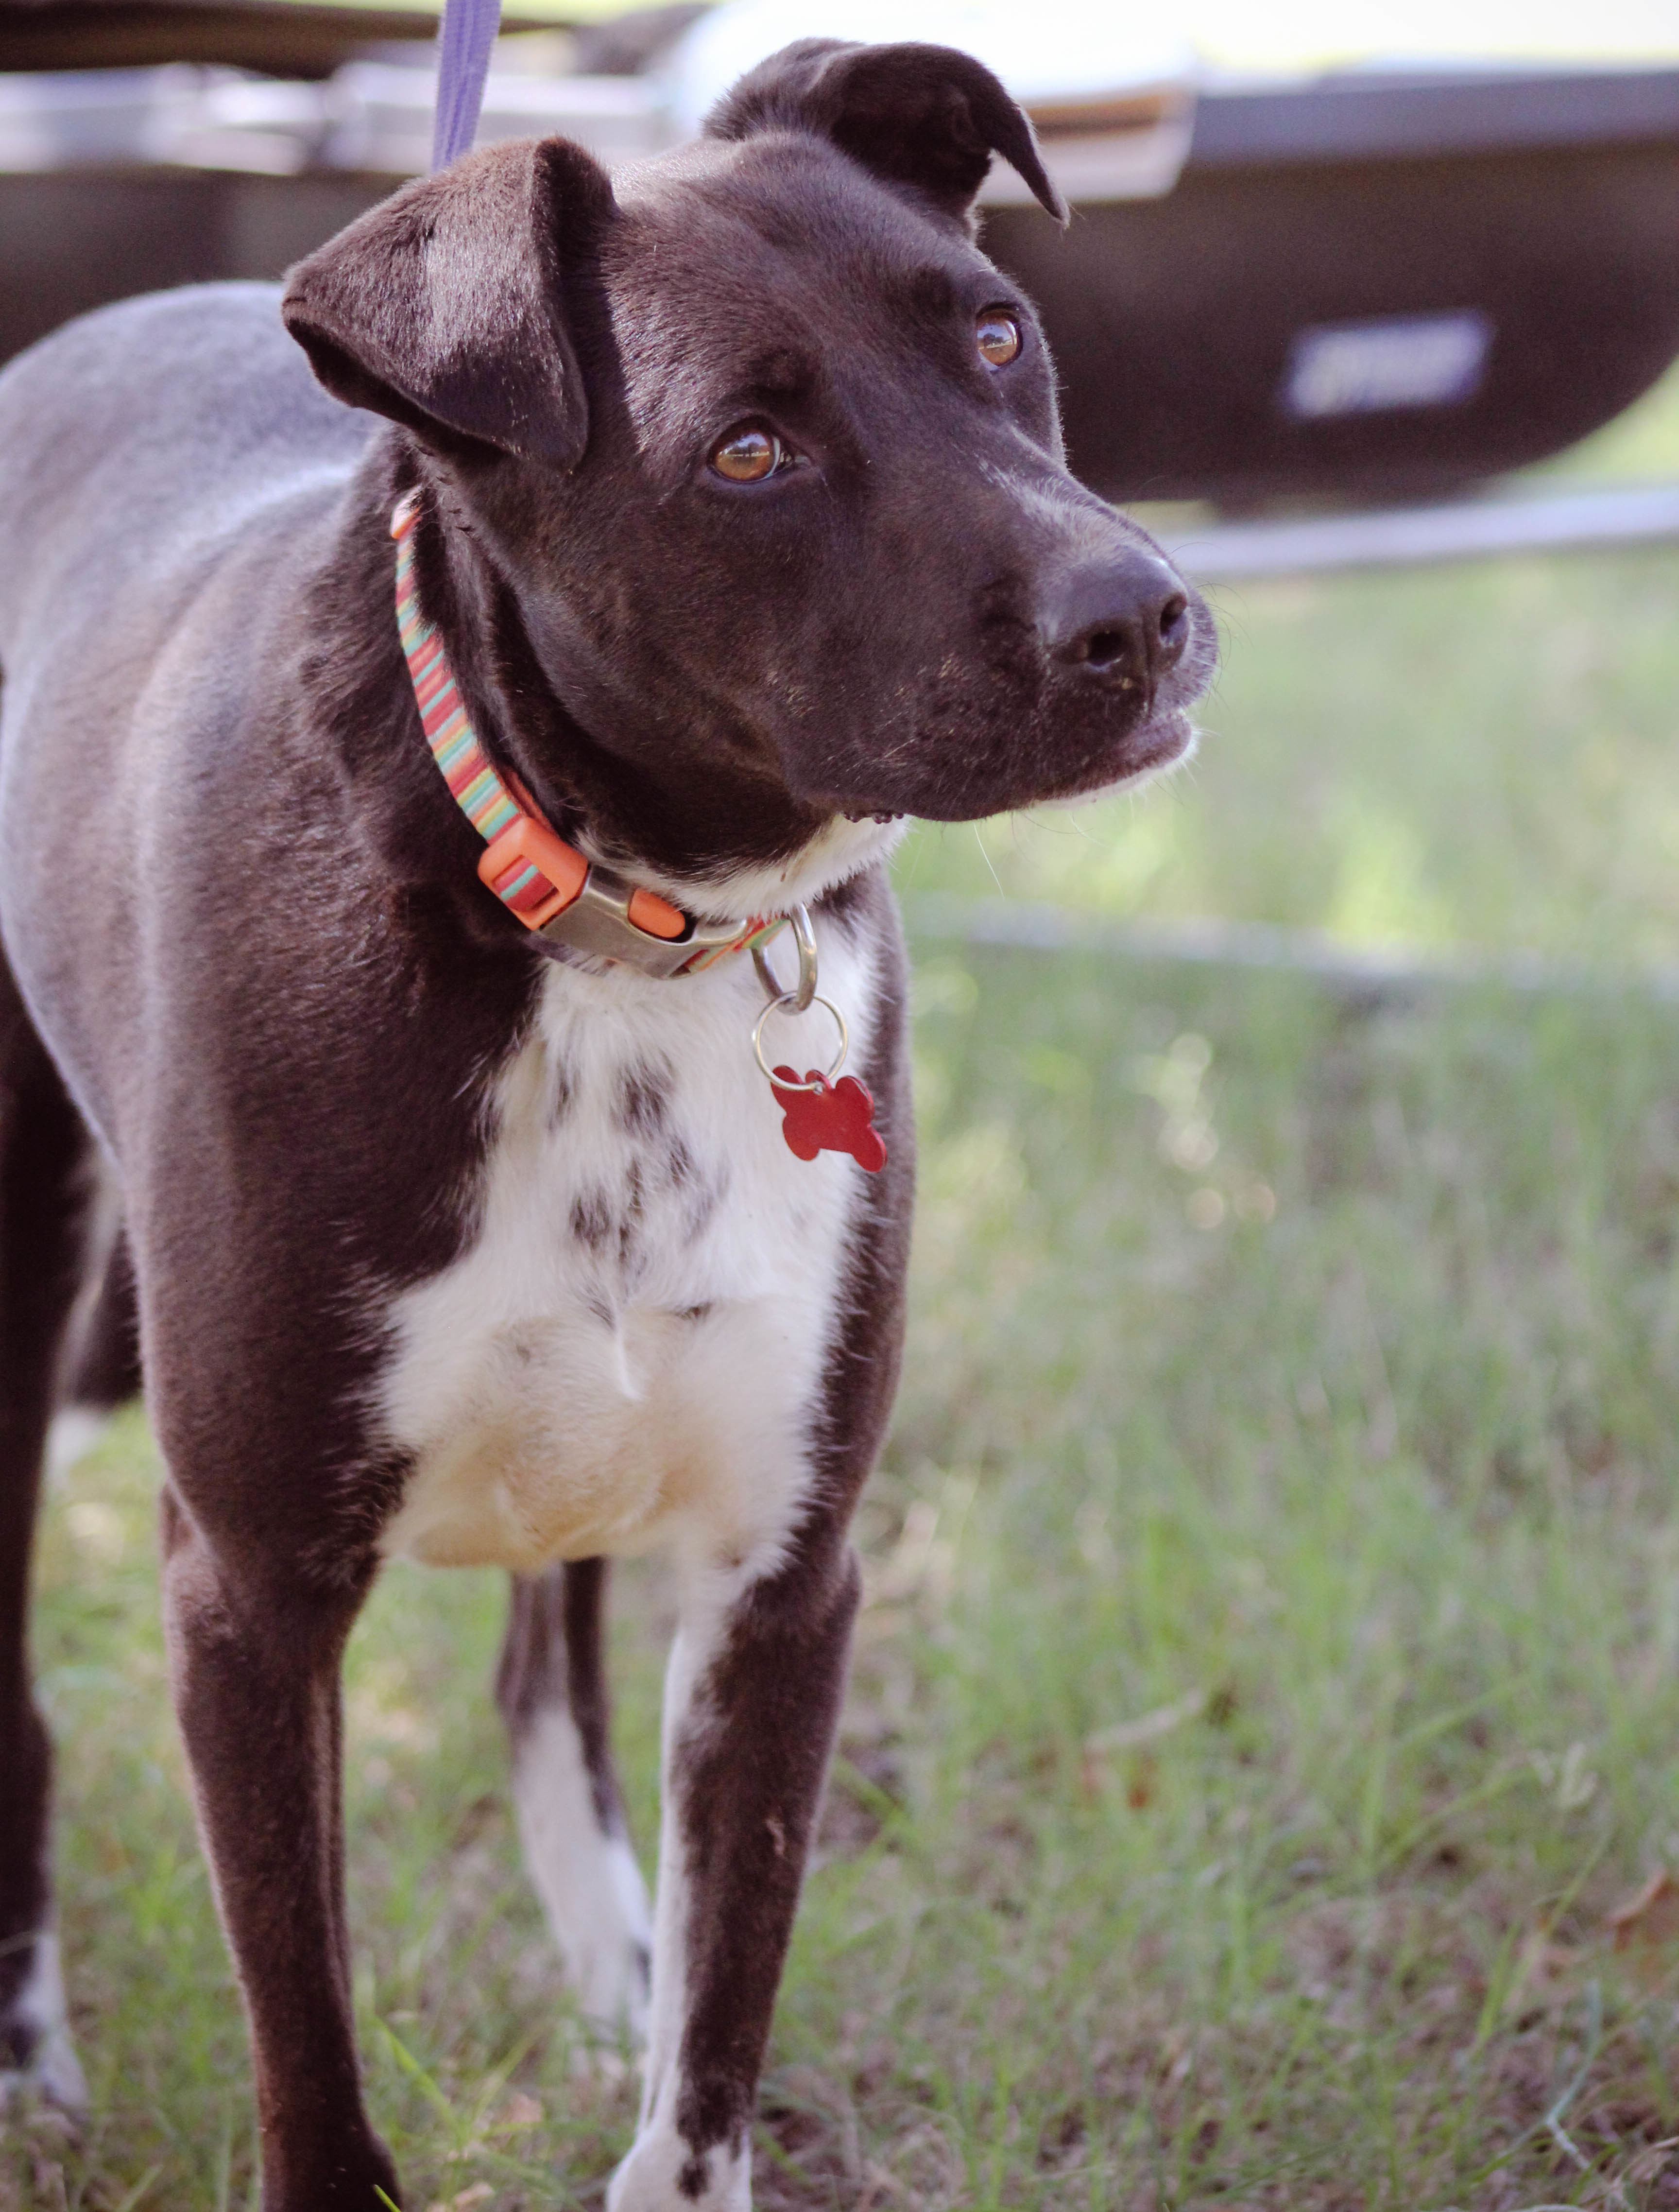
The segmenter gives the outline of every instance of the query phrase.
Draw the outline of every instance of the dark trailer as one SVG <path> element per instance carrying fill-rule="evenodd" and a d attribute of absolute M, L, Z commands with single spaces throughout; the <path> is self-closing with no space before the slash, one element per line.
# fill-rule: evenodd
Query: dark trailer
<path fill-rule="evenodd" d="M 988 215 L 988 244 L 1043 307 L 1063 375 L 1069 442 L 1079 472 L 1117 498 L 1207 498 L 1234 507 L 1306 495 L 1421 497 L 1532 462 L 1575 442 L 1639 398 L 1679 354 L 1679 70 L 1488 70 L 1469 74 L 1348 73 L 1288 86 L 1204 89 L 1197 106 L 1189 155 L 1174 189 L 1161 198 L 1081 206 L 1063 243 L 1009 207 Z"/>

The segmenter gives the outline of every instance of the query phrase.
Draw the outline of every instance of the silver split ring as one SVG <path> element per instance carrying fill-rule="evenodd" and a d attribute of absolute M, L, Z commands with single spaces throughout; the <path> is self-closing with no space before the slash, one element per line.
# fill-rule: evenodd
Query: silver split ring
<path fill-rule="evenodd" d="M 784 992 L 769 963 L 763 945 L 753 946 L 753 960 L 759 977 L 772 1004 L 789 997 L 794 1000 L 793 1012 L 804 1013 L 815 999 L 817 977 L 817 960 L 814 932 L 808 909 L 803 903 L 795 903 L 784 919 L 792 931 L 798 955 L 797 982 L 792 992 Z"/>
<path fill-rule="evenodd" d="M 792 1013 L 800 1012 L 795 991 L 781 992 L 763 1007 L 755 1024 L 752 1037 L 755 1056 L 766 1078 L 780 1089 L 798 1091 L 815 1091 L 832 1085 L 846 1063 L 849 1042 L 847 1024 L 840 1009 L 826 998 L 814 995 L 810 1003 L 824 1007 L 833 1018 L 839 1030 L 839 1050 L 830 1067 L 819 1080 L 788 1083 L 779 1079 L 765 1060 L 761 1042 L 764 1025 L 770 1014 L 782 1009 Z"/>

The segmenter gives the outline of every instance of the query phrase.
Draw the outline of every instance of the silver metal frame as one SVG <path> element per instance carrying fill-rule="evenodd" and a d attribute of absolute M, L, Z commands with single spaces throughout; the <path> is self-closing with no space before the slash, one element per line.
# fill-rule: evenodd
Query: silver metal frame
<path fill-rule="evenodd" d="M 591 863 L 579 896 L 536 933 L 551 942 L 591 957 L 606 958 L 632 965 L 656 979 L 676 977 L 700 953 L 736 944 L 749 925 L 743 920 L 713 924 L 693 921 L 683 937 L 670 940 L 652 936 L 630 920 L 629 901 L 639 886 L 600 864 Z"/>

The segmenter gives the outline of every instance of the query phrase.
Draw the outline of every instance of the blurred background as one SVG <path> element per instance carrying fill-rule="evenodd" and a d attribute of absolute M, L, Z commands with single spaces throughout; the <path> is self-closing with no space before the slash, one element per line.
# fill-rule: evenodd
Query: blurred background
<path fill-rule="evenodd" d="M 1679 2207 L 1679 0 L 1519 6 L 1195 0 L 1181 12 L 993 0 L 736 0 L 623 12 L 586 0 L 507 0 L 481 137 L 564 131 L 616 166 L 681 141 L 736 71 L 796 34 L 939 38 L 981 53 L 1027 104 L 1076 216 L 1064 237 L 994 175 L 985 241 L 1040 303 L 1058 359 L 1073 465 L 1173 544 L 1219 611 L 1224 656 L 1196 763 L 1164 787 L 1081 811 L 913 832 L 898 869 L 913 944 L 923 1166 L 910 1358 L 894 1442 L 859 1523 L 869 1589 L 841 1753 L 778 2024 L 757 2152 L 762 2207 L 1431 2212 Z M 270 276 L 427 161 L 436 18 L 422 6 L 255 0 L 0 0 L 0 355 L 120 294 L 215 276 Z M 496 1577 L 391 1571 L 353 1647 L 349 1716 L 357 1987 L 376 2106 L 424 2208 L 591 2206 L 634 2108 L 623 2067 L 585 2061 L 518 1864 L 485 1692 L 504 1597 Z M 40 1678 L 60 1740 L 64 1913 L 72 2002 L 98 2116 L 79 2144 L 28 2114 L 0 2129 L 0 2208 L 227 2208 L 255 2201 L 244 2049 L 164 1695 L 150 1529 L 156 1462 L 138 1415 L 56 1480 L 41 1556 Z M 664 1595 L 640 1567 L 622 1574 L 615 1657 L 635 1834 L 651 1856 Z"/>

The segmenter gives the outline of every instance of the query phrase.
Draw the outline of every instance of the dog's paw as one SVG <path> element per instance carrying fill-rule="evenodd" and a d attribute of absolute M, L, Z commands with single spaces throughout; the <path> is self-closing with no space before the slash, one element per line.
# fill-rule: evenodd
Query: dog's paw
<path fill-rule="evenodd" d="M 86 2081 L 70 2035 L 57 1936 L 45 1934 L 35 1938 L 33 1960 L 27 1979 L 0 2014 L 0 2112 L 21 2098 L 33 2098 L 76 2120 L 84 2115 L 89 2104 Z"/>
<path fill-rule="evenodd" d="M 635 2142 L 614 2174 L 607 2196 L 607 2212 L 751 2212 L 750 2145 L 743 2144 L 736 2154 L 723 2143 L 696 2155 L 681 2138 L 657 2125 Z"/>

